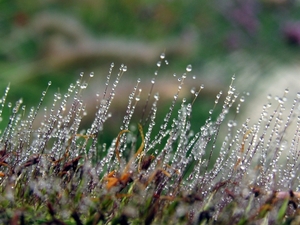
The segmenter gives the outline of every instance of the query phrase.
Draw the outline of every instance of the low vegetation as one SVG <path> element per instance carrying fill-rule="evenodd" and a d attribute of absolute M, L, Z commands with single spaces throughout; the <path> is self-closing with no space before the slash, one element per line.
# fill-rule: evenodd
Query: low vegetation
<path fill-rule="evenodd" d="M 161 124 L 156 121 L 159 98 L 159 93 L 152 93 L 154 85 L 158 82 L 156 72 L 150 84 L 150 90 L 145 100 L 140 98 L 142 91 L 139 87 L 139 78 L 129 97 L 117 95 L 117 87 L 128 68 L 123 64 L 116 73 L 112 64 L 107 77 L 106 88 L 102 95 L 97 94 L 96 106 L 97 110 L 92 123 L 88 129 L 82 130 L 80 126 L 83 117 L 88 115 L 82 96 L 94 74 L 89 77 L 82 74 L 75 84 L 71 84 L 65 94 L 58 93 L 54 95 L 51 108 L 42 107 L 47 90 L 42 93 L 41 100 L 37 107 L 27 109 L 21 99 L 14 104 L 6 103 L 9 86 L 0 100 L 1 111 L 7 107 L 12 111 L 9 120 L 0 122 L 8 124 L 0 136 L 0 224 L 113 224 L 248 224 L 298 224 L 300 220 L 299 213 L 299 139 L 299 128 L 300 124 L 299 109 L 300 94 L 295 95 L 291 108 L 286 109 L 288 90 L 285 90 L 282 97 L 271 99 L 263 106 L 261 115 L 258 121 L 247 120 L 242 122 L 235 119 L 248 93 L 239 94 L 234 85 L 234 76 L 227 92 L 218 94 L 202 126 L 192 130 L 191 117 L 198 117 L 192 113 L 204 85 L 190 91 L 194 97 L 191 101 L 178 97 L 186 79 L 194 79 L 191 74 L 192 66 L 188 65 L 184 74 L 178 78 L 178 89 Z M 109 145 L 102 140 L 102 134 L 106 132 L 104 128 L 114 121 L 114 115 L 110 113 L 110 107 L 115 97 L 129 102 L 119 131 Z M 137 104 L 144 104 L 143 111 L 135 112 Z M 36 119 L 38 114 L 44 115 L 42 121 L 37 123 Z M 133 119 L 134 114 L 141 114 L 139 122 Z M 166 60 L 163 53 L 158 67 Z M 289 111 L 288 116 L 283 116 L 285 111 Z M 159 132 L 153 132 L 158 127 Z"/>

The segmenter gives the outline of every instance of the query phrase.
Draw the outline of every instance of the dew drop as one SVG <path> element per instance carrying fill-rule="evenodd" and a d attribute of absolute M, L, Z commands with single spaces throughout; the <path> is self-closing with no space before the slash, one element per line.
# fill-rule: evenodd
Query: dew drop
<path fill-rule="evenodd" d="M 91 72 L 90 75 L 91 78 L 94 77 L 94 72 Z"/>
<path fill-rule="evenodd" d="M 192 70 L 192 65 L 190 63 L 186 68 L 186 69 L 187 72 L 191 72 Z"/>
<path fill-rule="evenodd" d="M 195 87 L 194 87 L 189 91 L 193 94 L 195 94 L 196 90 L 195 92 Z"/>
<path fill-rule="evenodd" d="M 83 83 L 80 88 L 82 89 L 86 89 L 88 85 L 88 83 Z"/>
<path fill-rule="evenodd" d="M 163 59 L 165 58 L 165 53 L 161 53 L 160 58 Z"/>
<path fill-rule="evenodd" d="M 244 102 L 245 101 L 245 97 L 243 96 L 241 96 L 240 101 L 240 102 Z"/>
<path fill-rule="evenodd" d="M 83 77 L 84 76 L 84 72 L 81 72 L 80 75 L 80 77 Z"/>
<path fill-rule="evenodd" d="M 127 70 L 127 66 L 123 66 L 122 70 L 124 71 L 122 72 L 126 72 Z"/>
<path fill-rule="evenodd" d="M 267 97 L 268 100 L 271 100 L 272 99 L 272 95 L 270 94 L 268 94 Z M 300 95 L 299 96 L 300 98 Z"/>
<path fill-rule="evenodd" d="M 48 83 L 48 85 L 49 87 L 52 83 L 50 80 Z"/>
<path fill-rule="evenodd" d="M 195 74 L 194 76 L 193 74 L 192 79 L 194 79 L 195 81 L 196 77 Z"/>
<path fill-rule="evenodd" d="M 158 61 L 157 63 L 157 67 L 160 67 L 161 65 L 161 61 Z"/>
<path fill-rule="evenodd" d="M 289 89 L 287 87 L 284 92 L 286 95 L 289 91 Z"/>

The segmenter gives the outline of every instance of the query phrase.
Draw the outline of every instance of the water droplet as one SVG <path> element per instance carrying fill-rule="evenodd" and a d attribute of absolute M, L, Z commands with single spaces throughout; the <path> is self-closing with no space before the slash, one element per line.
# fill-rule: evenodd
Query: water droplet
<path fill-rule="evenodd" d="M 127 66 L 123 66 L 123 70 L 122 68 L 123 72 L 125 72 L 127 71 Z"/>
<path fill-rule="evenodd" d="M 89 84 L 85 82 L 79 87 L 82 89 L 86 89 L 88 85 Z"/>
<path fill-rule="evenodd" d="M 163 59 L 165 58 L 165 53 L 161 53 L 160 58 Z"/>
<path fill-rule="evenodd" d="M 268 100 L 271 100 L 272 99 L 272 95 L 270 94 L 268 94 L 267 97 Z"/>
<path fill-rule="evenodd" d="M 286 95 L 289 91 L 289 89 L 287 87 L 284 92 L 285 92 Z"/>
<path fill-rule="evenodd" d="M 90 75 L 91 78 L 94 77 L 94 72 L 91 72 Z"/>
<path fill-rule="evenodd" d="M 194 79 L 195 81 L 196 77 L 195 74 L 194 76 L 193 74 L 192 79 Z"/>
<path fill-rule="evenodd" d="M 84 76 L 84 72 L 81 72 L 80 75 L 80 77 L 83 77 Z"/>
<path fill-rule="evenodd" d="M 48 83 L 48 85 L 49 87 L 52 83 L 50 80 Z"/>
<path fill-rule="evenodd" d="M 157 67 L 160 67 L 161 65 L 161 61 L 158 61 L 157 63 Z"/>
<path fill-rule="evenodd" d="M 245 101 L 245 97 L 243 96 L 241 96 L 240 101 L 240 102 L 244 102 Z"/>
<path fill-rule="evenodd" d="M 192 65 L 190 63 L 186 68 L 186 69 L 187 72 L 191 72 L 192 70 Z"/>
<path fill-rule="evenodd" d="M 196 91 L 194 86 L 190 91 L 192 94 L 195 94 Z"/>
<path fill-rule="evenodd" d="M 176 77 L 178 75 L 175 73 L 174 72 L 173 77 Z"/>

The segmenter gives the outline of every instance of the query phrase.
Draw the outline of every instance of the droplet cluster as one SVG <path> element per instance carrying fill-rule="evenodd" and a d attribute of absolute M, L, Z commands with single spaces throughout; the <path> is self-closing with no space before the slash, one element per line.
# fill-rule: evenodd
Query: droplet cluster
<path fill-rule="evenodd" d="M 103 93 L 96 93 L 97 111 L 88 130 L 80 130 L 81 119 L 87 115 L 83 96 L 89 82 L 86 78 L 93 79 L 95 75 L 91 73 L 86 77 L 82 72 L 75 84 L 71 84 L 65 94 L 54 93 L 52 105 L 43 108 L 43 102 L 51 83 L 41 95 L 41 99 L 36 108 L 26 109 L 21 99 L 14 104 L 6 102 L 9 85 L 0 101 L 0 117 L 5 106 L 12 108 L 6 128 L 1 132 L 0 143 L 0 176 L 1 202 L 12 207 L 20 204 L 53 205 L 62 219 L 72 217 L 72 212 L 65 209 L 65 205 L 72 205 L 73 211 L 80 212 L 82 220 L 87 220 L 90 213 L 109 208 L 101 217 L 106 223 L 112 216 L 124 213 L 126 207 L 134 208 L 142 219 L 150 215 L 141 208 L 146 207 L 150 210 L 157 210 L 152 205 L 162 209 L 176 201 L 176 207 L 167 214 L 170 221 L 178 221 L 186 215 L 190 221 L 197 221 L 203 211 L 210 209 L 211 217 L 216 221 L 222 219 L 222 212 L 231 203 L 238 204 L 240 208 L 251 208 L 248 212 L 249 220 L 255 218 L 257 212 L 272 192 L 288 193 L 290 190 L 296 193 L 300 190 L 299 163 L 300 93 L 296 95 L 290 108 L 286 108 L 288 89 L 284 90 L 283 95 L 275 97 L 268 96 L 258 121 L 251 121 L 251 117 L 244 122 L 238 120 L 241 108 L 249 93 L 239 94 L 234 86 L 234 75 L 227 91 L 222 90 L 216 96 L 202 126 L 192 130 L 191 117 L 198 117 L 193 112 L 193 108 L 202 106 L 198 99 L 205 85 L 191 89 L 192 98 L 179 98 L 186 79 L 197 79 L 192 73 L 192 65 L 188 65 L 182 75 L 173 75 L 178 81 L 178 87 L 171 100 L 169 108 L 161 123 L 156 122 L 160 97 L 158 92 L 154 92 L 159 70 L 163 61 L 168 65 L 163 52 L 150 84 L 146 99 L 142 99 L 142 90 L 139 86 L 142 81 L 138 79 L 127 99 L 128 103 L 120 130 L 110 145 L 102 142 L 100 134 L 105 132 L 104 125 L 114 118 L 109 109 L 115 98 L 126 98 L 117 95 L 119 83 L 128 66 L 122 65 L 114 76 L 114 63 L 110 66 Z M 39 113 L 43 114 L 43 119 L 39 125 L 34 124 Z M 140 121 L 133 121 L 133 113 L 139 113 L 141 117 Z M 137 104 L 144 104 L 142 112 L 135 112 Z M 164 220 L 164 212 L 159 219 Z M 135 216 L 127 216 L 134 221 Z M 175 106 L 179 106 L 179 110 L 175 111 Z M 159 132 L 153 132 L 158 126 Z"/>

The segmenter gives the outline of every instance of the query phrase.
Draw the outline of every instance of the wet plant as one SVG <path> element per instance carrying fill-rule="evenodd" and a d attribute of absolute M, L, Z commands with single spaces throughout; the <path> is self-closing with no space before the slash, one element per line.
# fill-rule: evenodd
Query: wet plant
<path fill-rule="evenodd" d="M 290 108 L 286 108 L 288 90 L 285 90 L 282 97 L 270 98 L 262 108 L 262 113 L 258 120 L 253 122 L 249 119 L 243 122 L 237 120 L 241 106 L 248 94 L 239 94 L 234 85 L 234 76 L 226 93 L 218 93 L 206 120 L 200 128 L 192 129 L 191 119 L 193 110 L 204 86 L 190 90 L 193 96 L 191 100 L 179 97 L 185 81 L 194 78 L 191 74 L 192 66 L 188 65 L 185 72 L 178 78 L 178 88 L 171 101 L 169 109 L 161 123 L 157 122 L 159 94 L 153 92 L 157 77 L 157 71 L 149 85 L 150 90 L 142 103 L 142 91 L 139 87 L 141 81 L 139 78 L 127 99 L 128 104 L 120 130 L 108 146 L 101 138 L 101 133 L 105 132 L 105 127 L 113 118 L 110 108 L 127 67 L 123 64 L 116 73 L 112 63 L 107 77 L 106 86 L 102 95 L 97 95 L 98 101 L 97 110 L 92 123 L 87 130 L 81 130 L 80 125 L 83 117 L 87 114 L 82 96 L 88 85 L 83 72 L 75 84 L 71 84 L 65 94 L 55 93 L 52 105 L 48 108 L 42 106 L 47 90 L 43 93 L 38 107 L 27 109 L 21 100 L 17 101 L 14 106 L 6 102 L 9 85 L 0 101 L 1 105 L 0 114 L 5 107 L 10 107 L 12 112 L 5 128 L 1 133 L 0 142 L 0 224 L 182 224 L 262 224 L 299 224 L 299 212 L 300 184 L 298 175 L 299 169 L 299 129 L 300 123 L 299 110 L 300 92 L 296 95 Z M 163 53 L 158 63 L 158 67 L 167 62 Z M 142 112 L 134 112 L 137 104 L 144 104 Z M 43 120 L 36 125 L 37 114 L 43 114 Z M 139 122 L 132 118 L 135 113 L 141 114 Z M 159 127 L 159 132 L 154 132 L 154 127 Z M 220 108 L 220 112 L 215 115 L 216 108 Z M 94 79 L 92 72 L 89 79 Z M 180 110 L 174 110 L 177 105 Z"/>

